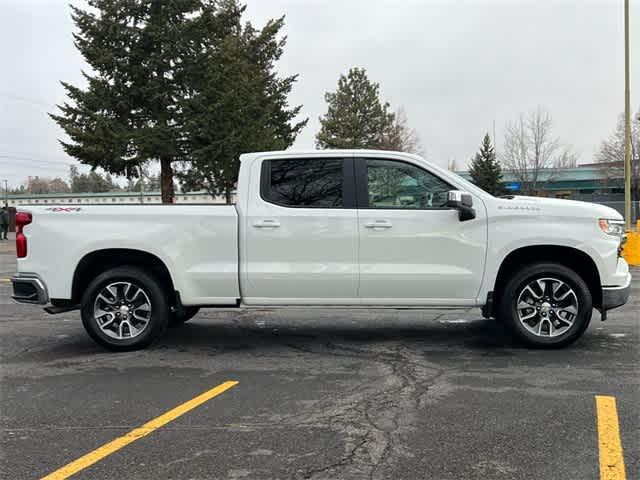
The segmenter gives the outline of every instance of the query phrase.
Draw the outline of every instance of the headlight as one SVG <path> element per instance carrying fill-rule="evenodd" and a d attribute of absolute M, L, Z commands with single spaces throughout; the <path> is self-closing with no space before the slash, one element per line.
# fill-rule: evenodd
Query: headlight
<path fill-rule="evenodd" d="M 603 219 L 599 219 L 598 223 L 602 231 L 607 234 L 620 237 L 624 235 L 624 220 Z"/>

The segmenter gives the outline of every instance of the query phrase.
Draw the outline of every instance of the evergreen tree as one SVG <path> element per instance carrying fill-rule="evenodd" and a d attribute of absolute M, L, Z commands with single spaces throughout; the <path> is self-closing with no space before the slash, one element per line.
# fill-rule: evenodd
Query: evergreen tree
<path fill-rule="evenodd" d="M 291 124 L 302 106 L 289 107 L 287 98 L 298 76 L 279 78 L 274 70 L 274 64 L 281 56 L 287 38 L 278 38 L 285 18 L 271 20 L 259 31 L 249 23 L 241 23 L 245 8 L 235 0 L 222 0 L 213 15 L 200 19 L 196 26 L 206 32 L 206 41 L 201 44 L 197 59 L 188 73 L 191 90 L 181 113 L 181 122 L 185 131 L 185 144 L 191 159 L 178 174 L 183 190 L 205 189 L 213 195 L 224 195 L 229 203 L 236 184 L 239 166 L 239 155 L 244 152 L 286 149 L 293 143 L 298 133 L 306 125 L 307 119 Z"/>
<path fill-rule="evenodd" d="M 501 184 L 502 178 L 501 166 L 496 159 L 495 151 L 488 133 L 484 137 L 482 144 L 479 151 L 475 156 L 472 162 L 470 172 L 473 182 L 482 189 L 494 195 L 500 194 L 502 190 Z"/>
<path fill-rule="evenodd" d="M 202 30 L 194 28 L 203 16 L 207 16 L 218 7 L 216 0 L 190 0 L 172 1 L 142 0 L 88 0 L 90 11 L 72 6 L 72 18 L 78 30 L 74 35 L 75 45 L 91 68 L 91 74 L 84 73 L 87 83 L 86 90 L 62 81 L 70 101 L 59 107 L 61 114 L 50 116 L 64 129 L 71 142 L 61 142 L 65 151 L 82 163 L 103 169 L 113 174 L 137 177 L 139 167 L 152 161 L 160 161 L 163 203 L 173 202 L 173 162 L 188 159 L 182 147 L 183 133 L 179 127 L 178 120 L 182 100 L 188 91 L 185 85 L 185 67 L 194 61 L 198 45 L 202 43 Z"/>
<path fill-rule="evenodd" d="M 325 99 L 328 105 L 328 110 L 324 117 L 320 118 L 321 128 L 316 137 L 316 144 L 318 148 L 328 149 L 351 148 L 382 148 L 385 141 L 385 133 L 391 131 L 394 120 L 394 114 L 389 111 L 389 104 L 380 100 L 379 95 L 379 84 L 371 82 L 368 78 L 365 69 L 351 68 L 346 76 L 340 75 L 337 89 L 334 93 L 329 92 L 325 94 Z"/>

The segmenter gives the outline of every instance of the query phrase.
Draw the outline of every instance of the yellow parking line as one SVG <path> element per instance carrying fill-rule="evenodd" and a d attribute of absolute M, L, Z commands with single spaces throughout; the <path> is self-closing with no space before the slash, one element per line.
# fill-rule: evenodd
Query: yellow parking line
<path fill-rule="evenodd" d="M 238 384 L 238 381 L 227 381 L 176 407 L 160 416 L 100 447 L 44 477 L 40 480 L 63 480 L 96 463 L 111 454 L 121 449 L 127 445 L 135 441 L 148 435 L 154 431 L 204 403 Z"/>
<path fill-rule="evenodd" d="M 597 426 L 598 431 L 600 480 L 626 480 L 624 460 L 620 436 L 618 416 L 615 397 L 609 396 L 596 396 Z"/>

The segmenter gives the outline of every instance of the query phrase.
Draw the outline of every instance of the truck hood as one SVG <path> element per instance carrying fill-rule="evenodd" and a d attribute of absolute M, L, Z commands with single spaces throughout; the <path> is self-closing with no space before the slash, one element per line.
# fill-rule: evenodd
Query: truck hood
<path fill-rule="evenodd" d="M 501 210 L 516 210 L 525 211 L 529 210 L 533 213 L 557 216 L 565 216 L 569 215 L 583 217 L 615 219 L 622 220 L 622 215 L 614 209 L 600 204 L 580 201 L 561 199 L 540 197 L 522 196 L 514 196 L 509 198 L 501 198 L 498 207 Z"/>

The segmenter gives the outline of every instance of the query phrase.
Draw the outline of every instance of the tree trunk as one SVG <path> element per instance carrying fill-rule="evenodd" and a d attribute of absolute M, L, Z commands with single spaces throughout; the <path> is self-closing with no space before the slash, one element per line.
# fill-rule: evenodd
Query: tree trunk
<path fill-rule="evenodd" d="M 225 193 L 226 203 L 228 204 L 232 204 L 232 189 L 228 187 L 225 189 Z"/>
<path fill-rule="evenodd" d="M 174 203 L 174 196 L 173 173 L 171 162 L 171 159 L 163 156 L 160 160 L 161 172 L 160 177 L 161 196 L 163 204 L 168 203 Z"/>

